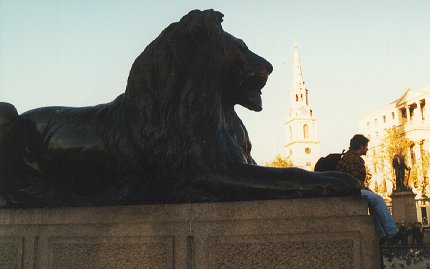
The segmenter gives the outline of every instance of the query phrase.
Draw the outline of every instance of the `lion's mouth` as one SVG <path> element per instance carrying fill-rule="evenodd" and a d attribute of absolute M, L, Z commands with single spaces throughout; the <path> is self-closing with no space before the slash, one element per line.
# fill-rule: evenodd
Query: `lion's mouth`
<path fill-rule="evenodd" d="M 261 96 L 262 92 L 262 89 L 266 84 L 268 76 L 264 74 L 257 74 L 250 77 L 242 83 L 241 87 L 244 95 L 244 102 L 240 104 L 249 109 L 257 112 L 262 110 L 262 100 Z"/>

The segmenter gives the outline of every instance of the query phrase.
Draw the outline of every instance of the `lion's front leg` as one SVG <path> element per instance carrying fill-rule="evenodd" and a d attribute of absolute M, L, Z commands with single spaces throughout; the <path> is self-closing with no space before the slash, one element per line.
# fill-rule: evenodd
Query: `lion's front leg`
<path fill-rule="evenodd" d="M 195 189 L 204 190 L 207 195 L 207 201 L 223 201 L 246 200 L 271 199 L 283 199 L 309 197 L 338 196 L 351 195 L 359 195 L 361 186 L 358 180 L 348 174 L 337 172 L 311 172 L 297 168 L 271 168 L 259 166 L 242 164 L 234 166 L 217 174 L 198 177 L 192 184 L 191 189 Z"/>

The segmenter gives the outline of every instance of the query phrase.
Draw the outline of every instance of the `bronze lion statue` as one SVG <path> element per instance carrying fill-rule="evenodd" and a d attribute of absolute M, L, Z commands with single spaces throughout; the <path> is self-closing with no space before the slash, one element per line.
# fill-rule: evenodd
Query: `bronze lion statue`
<path fill-rule="evenodd" d="M 105 205 L 201 202 L 331 196 L 360 194 L 360 185 L 355 178 L 339 172 L 314 173 L 296 168 L 281 169 L 257 166 L 251 156 L 251 145 L 246 128 L 234 110 L 234 106 L 238 104 L 254 111 L 262 110 L 261 92 L 272 70 L 272 65 L 263 58 L 250 51 L 244 42 L 224 31 L 221 25 L 223 14 L 212 10 L 192 10 L 179 21 L 168 26 L 137 58 L 131 68 L 125 92 L 109 103 L 88 107 L 47 107 L 35 109 L 19 115 L 12 104 L 0 103 L 0 207 L 13 207 L 100 206 Z"/>

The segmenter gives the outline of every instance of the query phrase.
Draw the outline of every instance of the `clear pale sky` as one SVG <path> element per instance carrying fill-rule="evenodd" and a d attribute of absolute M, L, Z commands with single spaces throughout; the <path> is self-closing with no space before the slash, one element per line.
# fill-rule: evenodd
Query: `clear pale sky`
<path fill-rule="evenodd" d="M 293 67 L 293 45 L 295 39 L 299 45 L 304 79 L 308 86 L 310 97 L 310 105 L 316 112 L 322 154 L 338 151 L 348 147 L 350 137 L 358 131 L 358 120 L 365 114 L 396 99 L 408 88 L 422 88 L 430 85 L 430 0 L 392 1 L 292 1 L 288 0 L 272 1 L 208 1 L 90 0 L 42 0 L 38 1 L 0 0 L 0 101 L 12 102 L 20 113 L 33 108 L 52 105 L 83 106 L 109 102 L 124 91 L 129 71 L 134 60 L 143 50 L 169 24 L 176 21 L 193 9 L 216 9 L 225 15 L 223 25 L 224 30 L 244 40 L 249 48 L 272 63 L 275 69 L 263 91 L 263 111 L 258 113 L 235 107 L 247 127 L 253 146 L 252 154 L 259 163 L 273 159 L 277 153 L 284 155 L 285 134 L 284 125 L 289 106 L 288 91 L 292 85 Z"/>

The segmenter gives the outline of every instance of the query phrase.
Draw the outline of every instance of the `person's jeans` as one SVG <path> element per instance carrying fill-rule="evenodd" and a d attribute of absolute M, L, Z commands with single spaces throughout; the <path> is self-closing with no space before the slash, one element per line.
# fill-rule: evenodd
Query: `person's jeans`
<path fill-rule="evenodd" d="M 381 238 L 385 237 L 389 238 L 393 237 L 398 231 L 398 229 L 382 197 L 379 195 L 370 191 L 361 189 L 361 194 L 367 197 L 369 210 L 374 219 L 377 233 L 380 239 Z"/>

